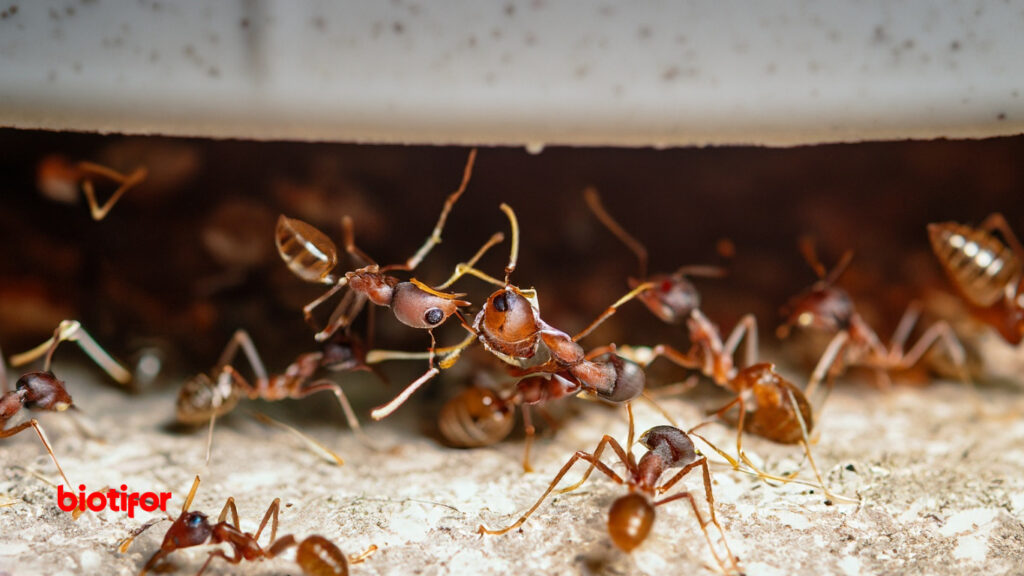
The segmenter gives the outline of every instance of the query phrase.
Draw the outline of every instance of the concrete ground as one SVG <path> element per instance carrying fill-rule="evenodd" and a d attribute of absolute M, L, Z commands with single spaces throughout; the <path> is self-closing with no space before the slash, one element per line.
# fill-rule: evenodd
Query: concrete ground
<path fill-rule="evenodd" d="M 244 529 L 254 530 L 271 500 L 281 497 L 280 533 L 323 534 L 351 555 L 375 544 L 380 551 L 350 571 L 354 574 L 685 574 L 710 572 L 718 568 L 684 499 L 660 508 L 651 537 L 629 556 L 613 549 L 605 528 L 606 509 L 624 489 L 597 475 L 578 491 L 551 499 L 520 529 L 503 536 L 477 536 L 477 525 L 500 526 L 512 522 L 536 500 L 554 474 L 576 449 L 592 450 L 604 432 L 624 440 L 626 425 L 622 412 L 576 400 L 581 412 L 554 435 L 540 438 L 533 457 L 536 473 L 522 474 L 520 440 L 473 451 L 448 449 L 421 434 L 413 406 L 403 409 L 394 418 L 366 426 L 381 450 L 368 449 L 340 424 L 340 412 L 315 399 L 272 406 L 248 402 L 218 425 L 211 467 L 204 466 L 205 430 L 183 431 L 173 427 L 173 390 L 131 397 L 103 383 L 94 369 L 57 365 L 89 424 L 103 439 L 85 439 L 65 413 L 41 418 L 70 481 L 95 489 L 126 484 L 134 491 L 172 491 L 171 511 L 175 516 L 196 472 L 204 478 L 192 508 L 216 516 L 228 495 L 236 498 Z M 982 387 L 976 397 L 962 385 L 940 382 L 922 387 L 898 387 L 885 393 L 855 380 L 838 387 L 821 418 L 815 457 L 832 490 L 860 501 L 826 505 L 822 492 L 797 483 L 776 487 L 722 465 L 713 466 L 714 494 L 729 544 L 746 574 L 1024 574 L 1024 398 L 1015 387 Z M 0 441 L 0 574 L 136 574 L 158 546 L 169 523 L 160 523 L 140 537 L 125 555 L 116 550 L 118 541 L 153 515 L 90 511 L 76 521 L 56 506 L 55 468 L 31 432 Z M 243 414 L 256 407 L 300 427 L 345 457 L 344 467 L 333 466 L 281 429 L 266 427 Z M 800 450 L 749 437 L 744 447 L 767 471 L 790 472 L 801 463 Z M 299 574 L 291 552 L 273 560 L 246 565 L 245 574 Z M 177 574 L 196 573 L 211 547 L 200 547 L 171 555 Z M 664 407 L 683 424 L 698 422 L 702 411 L 687 400 L 663 400 Z M 650 406 L 637 405 L 638 432 L 663 420 Z M 711 440 L 729 447 L 732 431 L 718 424 L 704 428 Z M 207 574 L 240 572 L 217 559 Z M 684 484 L 700 494 L 700 477 L 694 474 Z M 814 479 L 805 464 L 799 478 Z"/>

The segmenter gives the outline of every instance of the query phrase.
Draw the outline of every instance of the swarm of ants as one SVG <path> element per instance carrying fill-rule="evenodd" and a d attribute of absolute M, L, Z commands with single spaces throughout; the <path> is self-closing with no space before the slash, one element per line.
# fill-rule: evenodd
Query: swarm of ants
<path fill-rule="evenodd" d="M 549 408 L 575 397 L 620 409 L 629 425 L 625 443 L 607 433 L 572 453 L 533 505 L 514 522 L 497 530 L 478 525 L 479 535 L 501 536 L 522 528 L 550 496 L 583 487 L 595 471 L 624 491 L 607 510 L 607 540 L 626 555 L 643 545 L 652 531 L 672 529 L 655 523 L 656 509 L 678 501 L 687 504 L 717 572 L 742 574 L 743 559 L 732 553 L 730 532 L 714 497 L 715 475 L 739 472 L 773 486 L 796 482 L 820 491 L 828 505 L 860 501 L 830 489 L 812 453 L 824 405 L 834 381 L 852 367 L 872 370 L 883 389 L 891 386 L 890 374 L 914 367 L 934 348 L 947 356 L 967 382 L 965 351 L 951 325 L 941 320 L 931 324 L 913 344 L 907 345 L 922 310 L 912 302 L 886 345 L 840 285 L 845 271 L 855 263 L 849 251 L 829 270 L 819 260 L 812 240 L 802 239 L 798 247 L 818 279 L 782 306 L 783 322 L 776 334 L 783 339 L 793 330 L 822 332 L 830 339 L 808 375 L 780 369 L 775 359 L 762 357 L 756 316 L 745 313 L 731 331 L 724 333 L 703 309 L 698 282 L 728 282 L 730 265 L 685 264 L 668 273 L 649 273 L 647 247 L 616 220 L 593 187 L 583 190 L 580 203 L 638 259 L 638 272 L 585 326 L 561 327 L 540 305 L 542 295 L 517 273 L 521 236 L 529 236 L 510 203 L 496 205 L 509 228 L 479 239 L 478 250 L 452 268 L 447 279 L 430 281 L 414 276 L 441 240 L 450 215 L 469 188 L 478 152 L 472 150 L 465 164 L 460 185 L 445 198 L 431 234 L 407 260 L 381 265 L 356 244 L 356 219 L 340 214 L 341 248 L 315 225 L 286 214 L 279 215 L 272 235 L 280 262 L 298 281 L 323 285 L 325 291 L 294 314 L 309 327 L 307 350 L 282 369 L 269 371 L 248 329 L 239 326 L 210 370 L 180 384 L 175 413 L 180 424 L 206 427 L 205 463 L 212 461 L 215 422 L 246 400 L 281 401 L 331 393 L 350 428 L 366 444 L 373 447 L 345 390 L 347 375 L 358 370 L 382 377 L 385 361 L 425 361 L 425 371 L 368 414 L 374 420 L 387 419 L 419 391 L 455 367 L 472 348 L 480 354 L 472 370 L 491 373 L 450 396 L 436 412 L 436 426 L 444 443 L 461 449 L 493 446 L 511 436 L 520 417 L 525 437 L 521 470 L 532 472 L 531 451 L 537 433 L 534 412 L 554 424 Z M 977 227 L 949 222 L 929 225 L 927 233 L 939 264 L 973 314 L 1013 345 L 1024 339 L 1024 249 L 1003 216 L 995 213 Z M 216 522 L 190 508 L 200 482 L 197 474 L 180 513 L 138 573 L 170 569 L 169 557 L 178 549 L 211 545 L 197 575 L 221 561 L 235 565 L 275 558 L 294 548 L 294 561 L 305 575 L 348 575 L 349 565 L 369 560 L 377 546 L 349 558 L 324 536 L 277 536 L 280 499 L 273 501 L 254 534 L 242 531 L 233 498 L 229 498 Z M 15 367 L 43 358 L 42 369 L 22 374 L 9 391 L 5 363 L 0 362 L 0 439 L 34 429 L 65 485 L 73 486 L 36 418 L 6 427 L 22 411 L 63 411 L 75 408 L 68 385 L 52 372 L 52 358 L 60 342 L 75 341 L 116 381 L 127 386 L 133 376 L 101 348 L 76 321 L 62 321 L 47 342 L 10 360 Z M 127 175 L 103 166 L 53 157 L 39 164 L 40 185 L 51 195 L 80 186 L 95 221 L 106 218 L 117 202 L 146 181 L 144 166 Z M 706 412 L 710 419 L 682 424 L 659 401 L 672 392 L 648 386 L 647 369 L 660 358 L 694 379 L 703 378 L 729 395 L 725 403 Z M 637 299 L 659 322 L 679 328 L 677 340 L 652 343 L 593 341 L 612 316 L 638 313 L 631 303 Z M 797 480 L 800 470 L 778 473 L 766 470 L 743 449 L 744 434 L 800 448 L 815 480 Z M 375 309 L 388 309 L 403 330 L 411 329 L 423 339 L 422 349 L 406 351 L 375 348 Z M 636 402 L 649 403 L 665 420 L 635 438 L 633 407 Z M 735 436 L 735 449 L 718 447 L 697 431 L 723 422 Z M 482 263 L 491 250 L 509 241 L 503 268 L 490 272 Z M 118 186 L 103 206 L 96 201 L 93 179 L 110 180 Z M 278 423 L 297 433 L 339 467 L 345 459 L 291 426 Z M 460 332 L 462 339 L 447 344 L 437 341 L 447 323 Z M 136 528 L 119 546 L 124 551 L 159 518 Z M 565 488 L 558 485 L 582 461 L 586 466 L 581 478 Z M 327 302 L 335 302 L 325 321 L 318 312 Z M 722 469 L 712 474 L 712 457 L 718 455 Z M 692 493 L 686 483 L 697 479 L 700 488 Z M 269 522 L 270 539 L 259 544 Z M 646 450 L 637 458 L 634 443 Z"/>

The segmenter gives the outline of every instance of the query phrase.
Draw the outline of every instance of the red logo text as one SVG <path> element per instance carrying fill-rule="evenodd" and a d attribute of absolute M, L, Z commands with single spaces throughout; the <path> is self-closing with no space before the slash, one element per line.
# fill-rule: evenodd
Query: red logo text
<path fill-rule="evenodd" d="M 112 489 L 91 492 L 87 496 L 85 485 L 80 485 L 78 495 L 71 491 L 64 491 L 63 485 L 58 485 L 57 498 L 58 507 L 63 511 L 71 512 L 77 509 L 98 512 L 108 508 L 115 512 L 127 512 L 129 517 L 133 518 L 137 507 L 148 512 L 159 510 L 166 512 L 167 501 L 171 498 L 172 494 L 168 492 L 155 493 L 151 492 L 140 493 L 127 491 L 127 486 L 122 484 L 120 490 Z"/>

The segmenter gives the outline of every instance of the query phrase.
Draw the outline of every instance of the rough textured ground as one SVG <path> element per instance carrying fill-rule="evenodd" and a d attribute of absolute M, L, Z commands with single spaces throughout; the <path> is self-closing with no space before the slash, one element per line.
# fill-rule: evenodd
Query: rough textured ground
<path fill-rule="evenodd" d="M 533 461 L 538 473 L 522 474 L 520 441 L 475 451 L 449 450 L 422 436 L 409 408 L 392 420 L 368 426 L 383 451 L 373 452 L 330 419 L 338 416 L 315 400 L 267 409 L 293 423 L 314 412 L 304 429 L 335 449 L 348 462 L 342 467 L 331 466 L 286 433 L 239 414 L 224 420 L 217 430 L 212 467 L 203 467 L 204 432 L 182 432 L 171 427 L 173 392 L 132 397 L 95 381 L 96 373 L 67 367 L 64 372 L 77 402 L 105 440 L 83 439 L 64 414 L 42 419 L 70 480 L 93 489 L 125 483 L 133 490 L 173 491 L 172 512 L 176 515 L 194 474 L 204 476 L 193 508 L 216 515 L 227 496 L 235 496 L 245 529 L 253 530 L 273 497 L 282 498 L 281 531 L 301 536 L 323 533 L 351 555 L 374 543 L 381 549 L 353 574 L 652 574 L 706 573 L 715 564 L 685 501 L 661 508 L 651 538 L 629 557 L 611 548 L 604 526 L 607 507 L 622 489 L 599 477 L 577 491 L 551 500 L 519 531 L 500 537 L 478 537 L 474 531 L 480 522 L 492 527 L 511 522 L 534 501 L 563 462 L 577 449 L 592 449 L 603 432 L 625 437 L 623 412 L 589 404 L 555 436 L 540 440 Z M 860 499 L 860 504 L 825 505 L 822 493 L 794 483 L 778 488 L 716 465 L 714 491 L 730 545 L 748 574 L 806 574 L 961 573 L 1024 574 L 1024 397 L 1014 388 L 982 388 L 980 405 L 963 385 L 943 384 L 881 392 L 854 382 L 836 390 L 822 418 L 816 458 L 834 491 Z M 127 555 L 116 552 L 117 541 L 145 521 L 149 514 L 87 513 L 77 521 L 55 506 L 55 490 L 30 470 L 52 480 L 57 474 L 36 439 L 27 433 L 0 443 L 0 574 L 136 573 L 157 548 L 168 523 L 159 524 L 137 540 Z M 791 471 L 800 461 L 799 451 L 750 438 L 744 446 L 771 471 Z M 247 566 L 247 574 L 297 573 L 290 553 L 273 561 Z M 178 552 L 171 558 L 181 574 L 195 573 L 209 548 Z M 687 424 L 699 420 L 700 410 L 682 401 L 664 401 L 671 413 Z M 661 420 L 649 407 L 638 407 L 638 431 Z M 727 447 L 730 430 L 716 424 L 705 431 Z M 216 562 L 207 573 L 231 573 L 229 566 Z M 700 491 L 696 474 L 685 486 Z M 812 478 L 806 466 L 800 478 Z"/>

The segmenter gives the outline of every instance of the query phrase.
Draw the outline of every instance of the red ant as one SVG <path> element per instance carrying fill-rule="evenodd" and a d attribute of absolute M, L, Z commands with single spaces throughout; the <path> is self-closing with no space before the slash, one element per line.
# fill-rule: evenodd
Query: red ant
<path fill-rule="evenodd" d="M 332 286 L 327 292 L 303 308 L 304 317 L 309 324 L 315 326 L 312 311 L 345 287 L 350 287 L 333 312 L 326 327 L 315 334 L 318 341 L 325 341 L 339 329 L 348 327 L 368 300 L 378 306 L 390 307 L 399 321 L 414 328 L 432 330 L 454 315 L 464 322 L 457 308 L 467 306 L 469 302 L 459 299 L 464 295 L 439 292 L 414 279 L 404 282 L 386 273 L 392 271 L 413 271 L 434 247 L 441 242 L 441 233 L 451 209 L 465 190 L 471 176 L 476 154 L 476 149 L 470 151 L 460 187 L 447 197 L 438 221 L 431 235 L 415 254 L 404 263 L 380 266 L 355 245 L 352 219 L 346 216 L 342 221 L 346 252 L 364 263 L 364 266 L 340 276 L 333 273 L 337 263 L 338 250 L 330 239 L 314 227 L 302 221 L 281 216 L 277 222 L 276 241 L 279 254 L 295 275 L 308 282 L 317 282 Z M 485 245 L 485 249 L 502 240 L 499 235 Z"/>
<path fill-rule="evenodd" d="M 280 498 L 275 499 L 268 508 L 255 534 L 241 531 L 238 514 L 233 497 L 228 498 L 216 523 L 212 524 L 204 513 L 188 511 L 200 482 L 200 478 L 197 474 L 178 518 L 174 519 L 161 544 L 160 549 L 152 555 L 139 573 L 143 576 L 164 558 L 176 550 L 206 544 L 227 543 L 232 549 L 233 555 L 229 555 L 220 549 L 211 552 L 197 574 L 201 575 L 215 557 L 220 557 L 232 564 L 274 558 L 291 548 L 297 546 L 296 562 L 307 576 L 348 576 L 348 564 L 360 563 L 376 551 L 377 546 L 372 546 L 357 556 L 347 557 L 331 542 L 323 536 L 313 535 L 300 542 L 291 534 L 276 538 Z M 158 519 L 146 523 L 119 544 L 119 551 L 124 554 L 137 536 L 162 519 Z M 263 549 L 257 542 L 268 522 L 271 522 L 270 545 Z M 226 521 L 229 510 L 232 516 L 232 523 Z"/>
<path fill-rule="evenodd" d="M 179 392 L 177 400 L 177 420 L 185 424 L 209 423 L 206 461 L 209 462 L 215 418 L 233 410 L 242 397 L 272 401 L 303 398 L 322 391 L 334 392 L 350 427 L 359 435 L 363 435 L 358 419 L 340 385 L 328 379 L 312 379 L 319 370 L 338 371 L 372 370 L 363 359 L 365 355 L 359 343 L 342 334 L 337 334 L 321 345 L 321 350 L 302 354 L 281 374 L 269 375 L 248 333 L 244 330 L 237 330 L 229 342 L 210 376 L 201 374 L 185 383 Z M 240 348 L 244 353 L 254 373 L 251 384 L 231 365 Z M 309 443 L 327 452 L 338 465 L 344 464 L 342 459 L 315 441 L 286 426 Z"/>
<path fill-rule="evenodd" d="M 651 349 L 646 365 L 662 355 L 681 367 L 699 371 L 719 385 L 725 385 L 738 373 L 733 357 L 741 341 L 746 337 L 744 355 L 745 365 L 752 365 L 758 356 L 757 324 L 753 314 L 744 315 L 723 343 L 719 329 L 700 311 L 700 295 L 689 277 L 722 277 L 726 272 L 720 267 L 698 265 L 682 266 L 675 273 L 647 275 L 648 252 L 643 244 L 630 235 L 606 210 L 595 188 L 587 188 L 584 192 L 585 201 L 597 218 L 636 255 L 639 263 L 639 278 L 628 278 L 630 288 L 649 285 L 636 296 L 657 318 L 669 324 L 687 323 L 691 348 L 686 354 L 668 345 L 660 344 Z"/>
<path fill-rule="evenodd" d="M 3 359 L 0 353 L 0 385 L 2 392 L 0 399 L 0 439 L 13 436 L 31 427 L 35 430 L 68 487 L 72 486 L 59 463 L 41 426 L 35 418 L 8 429 L 3 429 L 4 425 L 24 408 L 28 410 L 61 412 L 75 407 L 64 383 L 51 372 L 51 363 L 53 355 L 60 343 L 66 341 L 76 342 L 94 361 L 119 383 L 128 384 L 132 376 L 98 345 L 77 321 L 63 320 L 56 328 L 52 337 L 34 349 L 11 358 L 12 366 L 19 366 L 44 356 L 43 370 L 24 373 L 17 381 L 13 391 L 8 391 L 8 382 Z"/>
<path fill-rule="evenodd" d="M 656 507 L 681 499 L 688 500 L 715 560 L 723 572 L 740 573 L 738 561 L 731 552 L 723 529 L 716 516 L 708 459 L 697 450 L 687 433 L 672 426 L 657 426 L 643 433 L 637 442 L 648 450 L 638 461 L 632 452 L 634 433 L 632 410 L 627 406 L 629 417 L 629 431 L 625 450 L 612 436 L 604 435 L 593 452 L 577 451 L 566 463 L 549 484 L 547 489 L 530 509 L 513 524 L 498 530 L 491 530 L 482 525 L 478 529 L 479 534 L 502 535 L 523 525 L 551 493 L 562 494 L 576 489 L 585 483 L 595 469 L 605 475 L 617 484 L 628 486 L 629 492 L 615 501 L 610 508 L 607 524 L 609 534 L 615 546 L 628 553 L 643 543 L 653 528 Z M 709 518 L 705 520 L 692 493 L 686 490 L 657 500 L 697 467 L 701 469 L 703 476 L 704 495 L 709 509 Z M 555 492 L 555 487 L 579 460 L 588 461 L 589 465 L 579 482 Z M 626 470 L 623 478 L 600 459 L 606 447 L 610 447 Z M 707 528 L 712 523 L 720 534 L 726 553 L 724 560 L 717 552 L 712 538 Z M 670 469 L 681 469 L 665 481 L 661 482 Z"/>
<path fill-rule="evenodd" d="M 929 224 L 928 231 L 933 249 L 947 275 L 977 317 L 997 330 L 1008 343 L 1018 345 L 1024 338 L 1024 276 L 1022 272 L 1024 249 L 1001 213 L 993 213 L 976 228 L 951 222 Z M 993 233 L 999 232 L 1006 241 L 1002 243 Z"/>
<path fill-rule="evenodd" d="M 897 326 L 888 349 L 857 312 L 852 300 L 846 291 L 835 285 L 852 260 L 853 252 L 848 250 L 829 273 L 817 258 L 813 242 L 805 238 L 799 246 L 805 259 L 818 275 L 819 280 L 789 301 L 783 309 L 786 321 L 778 330 L 778 336 L 785 338 L 793 326 L 835 333 L 816 366 L 804 394 L 810 398 L 826 375 L 829 382 L 848 366 L 861 366 L 873 369 L 886 387 L 890 384 L 887 371 L 908 369 L 916 365 L 932 346 L 941 341 L 952 361 L 967 382 L 965 351 L 950 326 L 944 321 L 937 322 L 928 328 L 909 351 L 905 351 L 904 346 L 921 313 L 920 306 L 916 303 L 909 306 Z"/>
<path fill-rule="evenodd" d="M 145 167 L 136 168 L 132 173 L 126 175 L 107 167 L 95 163 L 84 161 L 73 163 L 59 155 L 51 155 L 42 159 L 37 166 L 37 183 L 41 191 L 50 198 L 65 200 L 75 199 L 74 190 L 79 180 L 90 209 L 91 217 L 96 221 L 102 221 L 114 206 L 127 191 L 143 182 L 149 173 Z M 118 187 L 104 205 L 100 206 L 97 201 L 92 179 L 98 177 L 117 183 Z"/>
<path fill-rule="evenodd" d="M 373 418 L 379 420 L 393 412 L 416 390 L 444 369 L 455 363 L 463 350 L 477 340 L 493 355 L 503 361 L 513 376 L 520 378 L 538 375 L 556 382 L 537 384 L 550 390 L 556 390 L 555 397 L 586 392 L 612 403 L 628 402 L 643 392 L 645 379 L 642 371 L 614 354 L 614 346 L 589 354 L 576 342 L 591 332 L 620 306 L 648 288 L 646 284 L 638 287 L 617 301 L 581 332 L 571 337 L 566 333 L 547 324 L 540 316 L 537 294 L 534 289 L 524 290 L 510 284 L 510 276 L 515 269 L 518 256 L 519 228 L 514 211 L 504 202 L 500 207 L 510 221 L 512 240 L 510 258 L 505 269 L 505 281 L 498 280 L 475 268 L 472 263 L 460 263 L 451 277 L 437 289 L 445 289 L 462 276 L 468 274 L 501 287 L 489 297 L 469 329 L 472 333 L 462 343 L 449 348 L 430 351 L 431 360 L 435 352 L 444 355 L 439 368 L 433 365 L 393 400 L 371 412 Z M 608 353 L 608 361 L 594 361 L 594 357 Z"/>

